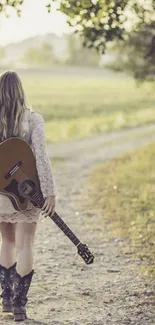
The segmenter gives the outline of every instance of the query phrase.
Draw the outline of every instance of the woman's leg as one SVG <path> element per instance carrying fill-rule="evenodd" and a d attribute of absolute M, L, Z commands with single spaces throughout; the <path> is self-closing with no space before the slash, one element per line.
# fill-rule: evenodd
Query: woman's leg
<path fill-rule="evenodd" d="M 7 223 L 4 222 L 0 223 L 0 229 L 2 240 L 0 254 L 0 265 L 5 266 L 3 267 L 9 268 L 14 264 L 16 259 L 15 250 L 15 224 Z"/>
<path fill-rule="evenodd" d="M 27 318 L 26 311 L 25 307 L 27 302 L 27 295 L 31 282 L 34 271 L 33 268 L 33 245 L 36 228 L 36 223 L 16 223 L 15 239 L 17 252 L 17 259 L 16 274 L 14 282 L 14 293 L 12 303 L 14 318 L 15 321 L 23 321 Z"/>
<path fill-rule="evenodd" d="M 2 291 L 1 295 L 2 299 L 2 311 L 5 312 L 10 312 L 12 311 L 11 300 L 13 293 L 12 288 L 13 284 L 14 276 L 16 272 L 15 267 L 16 266 L 15 262 L 16 258 L 15 251 L 15 224 L 7 223 L 0 223 L 0 229 L 2 240 L 0 254 L 0 282 Z"/>
<path fill-rule="evenodd" d="M 17 223 L 16 226 L 15 236 L 15 240 L 17 252 L 17 264 L 16 268 L 19 275 L 23 277 L 23 276 L 28 274 L 32 271 L 33 265 L 33 246 L 36 228 L 37 223 Z"/>

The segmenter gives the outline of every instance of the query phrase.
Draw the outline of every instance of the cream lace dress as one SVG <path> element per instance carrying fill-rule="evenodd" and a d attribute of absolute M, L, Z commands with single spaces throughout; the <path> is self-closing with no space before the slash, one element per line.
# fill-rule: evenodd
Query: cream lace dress
<path fill-rule="evenodd" d="M 45 198 L 51 195 L 55 195 L 55 188 L 54 183 L 50 161 L 47 153 L 45 140 L 44 129 L 44 122 L 43 117 L 39 114 L 35 112 L 31 112 L 30 110 L 26 110 L 23 119 L 22 126 L 23 134 L 26 133 L 22 138 L 30 145 L 32 149 L 36 159 L 36 164 L 42 193 Z M 12 223 L 21 222 L 26 222 L 30 223 L 38 221 L 40 213 L 40 209 L 36 208 L 29 202 L 27 210 L 23 211 L 16 211 L 13 206 L 10 200 L 4 195 L 0 194 L 0 222 L 8 222 Z"/>

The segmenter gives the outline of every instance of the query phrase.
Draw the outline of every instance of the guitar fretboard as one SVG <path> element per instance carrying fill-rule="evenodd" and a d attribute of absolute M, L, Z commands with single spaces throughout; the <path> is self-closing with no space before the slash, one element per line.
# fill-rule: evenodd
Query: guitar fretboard
<path fill-rule="evenodd" d="M 49 215 L 49 216 L 55 223 L 64 233 L 72 242 L 75 246 L 78 246 L 80 243 L 80 241 L 67 225 L 65 223 L 56 212 L 52 215 Z M 33 195 L 33 199 L 30 201 L 37 207 L 42 208 L 44 204 L 45 200 L 43 197 L 41 192 L 38 192 Z"/>

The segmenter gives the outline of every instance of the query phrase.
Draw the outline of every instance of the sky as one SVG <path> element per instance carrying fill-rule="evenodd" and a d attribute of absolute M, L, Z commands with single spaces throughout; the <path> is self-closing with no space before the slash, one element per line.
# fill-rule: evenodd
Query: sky
<path fill-rule="evenodd" d="M 10 17 L 6 18 L 4 14 L 0 14 L 0 46 L 5 45 L 11 42 L 17 42 L 26 38 L 40 34 L 43 34 L 52 32 L 60 36 L 64 33 L 69 32 L 69 27 L 66 22 L 66 16 L 56 10 L 56 6 L 55 4 L 51 14 L 47 12 L 46 4 L 50 2 L 47 0 L 24 0 L 24 3 L 22 7 L 22 13 L 20 19 L 17 15 L 16 12 L 12 9 L 9 11 Z"/>

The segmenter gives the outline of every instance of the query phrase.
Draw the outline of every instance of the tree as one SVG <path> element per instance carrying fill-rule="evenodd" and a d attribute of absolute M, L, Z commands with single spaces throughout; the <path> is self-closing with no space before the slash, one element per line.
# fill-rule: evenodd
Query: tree
<path fill-rule="evenodd" d="M 126 39 L 129 32 L 139 30 L 145 24 L 151 25 L 154 21 L 155 0 L 50 0 L 46 7 L 49 12 L 51 11 L 53 1 L 59 3 L 59 10 L 68 16 L 68 24 L 73 27 L 76 32 L 80 32 L 83 37 L 83 45 L 95 48 L 100 52 L 104 52 L 106 48 L 106 44 L 114 40 L 119 40 Z M 0 11 L 6 12 L 7 7 L 14 7 L 19 15 L 24 1 L 25 0 L 3 0 L 0 4 Z"/>
<path fill-rule="evenodd" d="M 118 71 L 126 71 L 132 74 L 136 79 L 140 81 L 144 80 L 148 80 L 150 81 L 155 80 L 155 47 L 154 24 L 150 25 L 145 25 L 141 29 L 135 32 L 130 32 L 127 39 L 122 41 L 114 42 L 111 45 L 109 49 L 109 53 L 112 53 L 114 58 L 112 62 L 110 62 L 107 66 L 112 69 Z"/>
<path fill-rule="evenodd" d="M 61 0 L 59 10 L 66 14 L 68 17 L 68 21 L 69 25 L 73 27 L 77 31 L 81 33 L 83 37 L 83 44 L 89 47 L 96 48 L 98 51 L 103 52 L 105 51 L 107 43 L 115 40 L 119 40 L 126 39 L 128 33 L 134 30 L 139 30 L 144 23 L 150 24 L 154 20 L 155 0 L 87 0 Z M 56 0 L 51 0 L 51 4 L 48 5 L 51 6 L 53 1 L 58 1 Z"/>
<path fill-rule="evenodd" d="M 115 63 L 115 67 L 129 71 L 133 73 L 134 77 L 140 80 L 148 79 L 152 80 L 155 73 L 155 21 L 154 17 L 155 7 L 155 0 L 77 0 L 60 0 L 60 10 L 68 16 L 68 24 L 73 27 L 76 32 L 79 31 L 83 39 L 83 45 L 89 48 L 96 48 L 99 53 L 104 53 L 110 44 L 117 55 L 117 60 Z"/>
<path fill-rule="evenodd" d="M 96 49 L 89 49 L 85 47 L 85 49 L 82 45 L 82 44 L 81 40 L 77 34 L 69 34 L 68 36 L 67 34 L 68 48 L 69 56 L 66 63 L 72 64 L 75 65 L 95 66 L 99 65 L 99 61 L 100 57 L 98 53 L 94 50 Z"/>
<path fill-rule="evenodd" d="M 39 48 L 29 48 L 25 53 L 23 59 L 24 62 L 33 65 L 39 65 L 41 64 L 43 66 L 50 66 L 55 63 L 57 61 L 53 53 L 53 50 L 51 44 L 47 43 L 45 43 Z"/>
<path fill-rule="evenodd" d="M 84 46 L 90 48 L 95 48 L 100 53 L 105 53 L 109 43 L 116 42 L 126 49 L 126 55 L 130 55 L 133 66 L 139 62 L 133 59 L 138 54 L 139 49 L 142 56 L 140 70 L 138 64 L 138 71 L 135 75 L 143 77 L 149 75 L 155 65 L 154 59 L 155 53 L 155 43 L 154 39 L 155 35 L 155 21 L 154 17 L 155 7 L 155 0 L 49 0 L 49 4 L 47 6 L 48 11 L 50 12 L 53 2 L 58 2 L 60 11 L 67 15 L 68 19 L 68 24 L 77 32 L 81 34 Z M 4 11 L 7 6 L 13 6 L 19 12 L 21 5 L 24 1 L 16 0 L 4 0 L 0 10 Z M 146 34 L 149 35 L 149 42 L 142 42 Z M 137 42 L 140 45 L 138 50 Z M 141 46 L 139 40 L 139 36 L 141 40 Z M 129 63 L 128 67 L 132 65 Z"/>
<path fill-rule="evenodd" d="M 19 16 L 20 16 L 21 11 L 21 7 L 24 1 L 25 0 L 2 0 L 4 1 L 0 1 L 0 12 L 3 12 L 7 14 L 7 10 L 9 7 L 14 8 Z"/>

